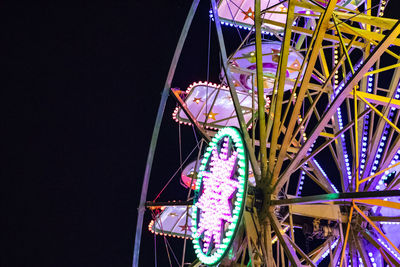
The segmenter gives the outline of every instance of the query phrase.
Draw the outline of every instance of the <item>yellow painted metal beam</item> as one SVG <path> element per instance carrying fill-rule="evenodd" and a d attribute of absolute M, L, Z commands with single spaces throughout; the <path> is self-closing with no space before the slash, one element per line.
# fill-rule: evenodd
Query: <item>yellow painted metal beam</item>
<path fill-rule="evenodd" d="M 334 14 L 340 19 L 348 20 L 361 23 L 370 25 L 385 29 L 390 29 L 394 26 L 397 21 L 396 19 L 387 18 L 372 16 L 367 14 L 359 13 L 355 14 L 348 12 L 334 11 Z M 324 11 L 322 8 L 313 4 L 312 3 L 303 1 L 304 2 L 296 2 L 296 6 L 302 7 L 309 10 L 320 13 Z"/>
<path fill-rule="evenodd" d="M 358 182 L 361 184 L 368 181 L 373 178 L 382 174 L 386 171 L 399 165 L 400 165 L 400 162 L 399 162 L 395 164 L 376 173 L 375 174 L 361 180 Z"/>
<path fill-rule="evenodd" d="M 385 105 L 385 106 L 389 104 L 389 108 L 390 107 L 400 108 L 400 100 L 390 98 L 378 95 L 368 93 L 359 91 L 357 91 L 357 95 L 364 98 L 370 102 L 370 103 L 380 105 Z M 352 98 L 354 97 L 353 94 L 352 94 L 347 97 Z"/>
<path fill-rule="evenodd" d="M 258 107 L 259 132 L 260 140 L 260 152 L 261 164 L 260 163 L 261 171 L 261 180 L 265 179 L 267 168 L 267 157 L 266 142 L 265 115 L 264 109 L 265 105 L 264 93 L 263 82 L 263 63 L 262 50 L 261 27 L 261 17 L 260 13 L 261 9 L 261 4 L 260 0 L 255 0 L 255 25 L 256 37 L 255 44 L 256 52 L 255 50 L 256 62 L 257 91 Z"/>
<path fill-rule="evenodd" d="M 400 63 L 396 64 L 394 64 L 386 67 L 371 71 L 366 73 L 364 76 L 368 76 L 372 74 L 378 73 L 392 69 L 399 67 L 400 67 Z"/>
<path fill-rule="evenodd" d="M 355 140 L 351 143 L 356 145 L 355 146 L 355 168 L 356 172 L 355 176 L 356 192 L 360 191 L 359 190 L 359 154 L 358 127 L 358 123 L 354 123 L 354 136 Z M 351 72 L 354 76 L 354 69 L 347 49 L 345 45 L 344 46 L 343 37 L 340 28 L 338 25 L 335 15 L 333 17 L 334 24 L 340 40 L 341 47 L 345 54 L 347 59 L 347 63 L 349 64 L 351 71 Z M 354 121 L 358 121 L 358 112 L 356 94 L 356 89 L 355 87 L 353 91 L 354 99 Z"/>
<path fill-rule="evenodd" d="M 352 218 L 354 210 L 354 201 L 352 201 L 353 205 L 351 206 L 349 216 L 349 220 L 347 225 L 345 237 L 341 253 L 340 263 L 340 267 L 344 266 L 343 265 L 343 261 L 345 257 L 345 253 L 348 239 L 350 231 L 351 223 Z"/>
<path fill-rule="evenodd" d="M 285 137 L 284 138 L 281 151 L 279 153 L 275 167 L 273 171 L 273 178 L 277 180 L 285 157 L 287 148 L 289 147 L 295 125 L 297 121 L 295 118 L 300 114 L 300 111 L 304 97 L 311 79 L 312 71 L 314 69 L 314 65 L 318 57 L 319 51 L 321 49 L 323 40 L 326 33 L 329 22 L 337 2 L 336 0 L 330 0 L 327 6 L 325 11 L 321 15 L 321 17 L 315 30 L 313 37 L 311 41 L 313 45 L 310 45 L 309 49 L 312 50 L 309 57 L 305 59 L 308 63 L 303 76 L 298 94 L 297 99 L 292 112 L 294 119 L 290 120 Z M 275 187 L 274 191 L 281 190 L 276 186 L 279 184 L 275 183 Z"/>
<path fill-rule="evenodd" d="M 286 234 L 280 223 L 276 217 L 277 216 L 273 213 L 268 213 L 268 216 L 271 222 L 271 225 L 273 228 L 277 237 L 278 237 L 280 243 L 283 247 L 289 260 L 292 264 L 294 266 L 302 266 L 302 265 L 294 249 L 291 245 L 290 239 Z"/>
<path fill-rule="evenodd" d="M 394 249 L 400 254 L 400 251 L 398 247 L 397 249 L 397 246 L 393 244 L 391 240 L 384 234 L 378 226 L 376 226 L 374 222 L 368 218 L 368 216 L 358 207 L 354 203 L 354 209 L 356 209 L 359 214 L 377 231 L 393 248 Z"/>
<path fill-rule="evenodd" d="M 368 31 L 366 30 L 353 27 L 345 23 L 341 23 L 339 26 L 342 30 L 343 32 L 351 34 L 356 34 L 365 38 L 369 40 L 371 40 L 379 42 L 385 37 L 385 34 L 380 33 L 372 31 Z M 397 46 L 400 46 L 400 38 L 397 38 L 391 43 Z"/>
<path fill-rule="evenodd" d="M 323 132 L 322 133 L 321 131 L 320 136 L 331 138 L 335 138 L 336 136 L 334 134 Z"/>
<path fill-rule="evenodd" d="M 399 133 L 400 133 L 400 129 L 394 124 L 385 116 L 377 109 L 363 97 L 359 94 L 359 91 L 357 91 L 357 97 L 359 98 L 374 110 L 375 113 L 380 116 L 392 127 Z"/>
<path fill-rule="evenodd" d="M 282 103 L 284 94 L 284 90 L 286 75 L 287 69 L 286 71 L 288 61 L 289 51 L 291 39 L 291 27 L 293 23 L 294 17 L 294 6 L 289 0 L 289 6 L 287 16 L 284 38 L 282 45 L 277 72 L 278 82 L 278 86 L 276 98 L 276 102 L 274 114 L 273 126 L 271 140 L 271 145 L 269 153 L 269 164 L 268 168 L 271 172 L 275 166 L 276 149 L 279 136 L 280 136 L 280 128 L 282 107 Z M 276 183 L 277 176 L 272 178 L 272 185 Z M 279 77 L 278 75 L 279 71 Z"/>
<path fill-rule="evenodd" d="M 358 203 L 369 205 L 384 207 L 398 209 L 400 209 L 400 203 L 398 202 L 389 201 L 380 199 L 355 199 L 354 201 Z"/>
<path fill-rule="evenodd" d="M 313 30 L 305 29 L 300 27 L 294 26 L 292 26 L 292 32 L 306 35 L 307 36 L 312 36 L 314 32 Z M 330 34 L 326 34 L 325 33 L 324 40 L 339 43 L 339 37 Z M 272 20 L 264 19 L 263 20 L 264 23 L 280 27 L 284 28 L 285 24 L 283 23 L 277 22 Z M 353 44 L 354 47 L 360 48 L 364 48 L 366 44 L 362 42 L 355 41 Z M 350 42 L 350 40 L 346 39 L 344 41 L 347 46 Z"/>
<path fill-rule="evenodd" d="M 311 89 L 319 91 L 327 92 L 327 90 L 331 93 L 333 89 L 330 81 L 331 81 L 334 76 L 335 73 L 339 68 L 341 66 L 345 59 L 345 55 L 341 55 L 336 66 L 333 69 L 326 80 L 328 81 L 322 86 L 311 83 L 309 85 L 309 89 Z M 314 101 L 299 125 L 293 135 L 291 142 L 293 141 L 295 137 L 303 126 L 305 122 L 311 115 L 314 108 L 322 94 L 319 94 L 314 100 Z M 286 120 L 286 117 L 289 111 L 287 107 L 283 121 Z M 355 36 L 351 41 L 349 45 L 349 47 L 351 47 L 355 40 Z"/>
<path fill-rule="evenodd" d="M 348 13 L 337 11 L 333 12 L 338 18 L 351 21 L 358 22 L 369 25 L 374 26 L 385 29 L 390 29 L 394 26 L 397 21 L 396 19 L 386 18 L 382 17 L 378 17 L 367 15 L 360 13 L 355 16 L 356 15 Z"/>
<path fill-rule="evenodd" d="M 339 39 L 341 47 L 343 50 L 346 57 L 351 70 L 352 74 L 354 74 L 354 70 L 353 65 L 351 62 L 350 56 L 349 55 L 348 50 L 345 44 L 344 45 L 344 40 L 341 32 L 341 28 L 338 24 L 337 20 L 335 16 L 333 16 L 334 25 L 338 34 Z"/>
<path fill-rule="evenodd" d="M 342 23 L 341 26 L 342 28 L 346 28 L 347 30 L 343 32 L 345 32 L 360 36 L 361 37 L 365 39 L 369 42 L 374 45 L 378 45 L 378 41 L 374 39 L 369 36 L 370 31 L 365 30 L 361 30 L 350 26 L 345 23 Z M 400 56 L 396 54 L 388 49 L 386 49 L 385 52 L 397 59 L 400 59 Z M 379 38 L 380 38 L 379 41 L 383 40 L 383 37 L 384 39 L 386 35 L 380 35 Z M 396 43 L 396 40 L 400 40 L 400 39 L 397 38 L 392 41 L 392 44 Z M 368 43 L 364 44 L 367 45 L 368 45 Z M 400 42 L 400 41 L 398 42 L 399 44 Z"/>

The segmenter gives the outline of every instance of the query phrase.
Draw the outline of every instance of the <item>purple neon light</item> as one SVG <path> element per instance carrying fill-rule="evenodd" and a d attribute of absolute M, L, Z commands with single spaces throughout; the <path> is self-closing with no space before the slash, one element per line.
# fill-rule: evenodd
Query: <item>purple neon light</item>
<path fill-rule="evenodd" d="M 389 246 L 385 240 L 378 238 L 377 239 L 381 244 L 383 246 L 398 260 L 400 260 L 400 256 L 390 245 Z"/>
<path fill-rule="evenodd" d="M 324 170 L 322 168 L 319 163 L 318 163 L 316 159 L 313 159 L 313 161 L 318 168 L 324 176 L 325 178 L 331 186 L 335 193 L 339 193 L 339 192 L 335 186 L 331 181 Z"/>
<path fill-rule="evenodd" d="M 368 131 L 370 123 L 370 118 L 368 114 L 367 114 L 364 119 L 363 128 L 362 138 L 361 147 L 361 158 L 359 172 L 360 174 L 364 170 L 366 162 L 367 151 L 369 135 L 368 136 Z M 372 93 L 374 79 L 374 75 L 369 75 L 368 78 L 367 87 L 367 91 L 368 93 Z M 369 107 L 366 103 L 364 108 L 368 109 Z M 371 71 L 374 69 L 372 68 L 369 70 Z"/>
<path fill-rule="evenodd" d="M 328 182 L 335 193 L 337 193 L 339 192 L 336 187 L 331 181 L 321 166 L 315 158 L 312 159 L 313 162 L 317 167 L 323 175 Z M 300 179 L 298 185 L 296 193 L 296 196 L 300 196 L 302 191 L 305 177 L 305 174 L 303 170 L 302 170 L 300 175 Z M 309 149 L 307 153 L 308 156 L 311 153 L 314 146 L 315 142 L 314 142 Z M 305 164 L 306 168 L 308 166 L 306 162 Z"/>
<path fill-rule="evenodd" d="M 299 183 L 297 189 L 296 196 L 301 196 L 301 190 L 302 192 L 305 176 L 305 174 L 303 170 L 301 170 L 300 178 Z"/>
<path fill-rule="evenodd" d="M 221 232 L 223 221 L 232 222 L 232 215 L 228 200 L 229 200 L 231 196 L 238 186 L 238 182 L 231 179 L 236 162 L 238 153 L 235 150 L 228 159 L 228 150 L 229 138 L 225 136 L 221 153 L 218 153 L 217 146 L 213 148 L 212 152 L 210 172 L 203 172 L 203 179 L 204 191 L 195 205 L 200 209 L 201 209 L 199 227 L 196 233 L 198 237 L 204 233 L 203 242 L 203 252 L 207 253 L 212 241 L 214 243 L 216 248 L 219 248 L 221 237 Z"/>

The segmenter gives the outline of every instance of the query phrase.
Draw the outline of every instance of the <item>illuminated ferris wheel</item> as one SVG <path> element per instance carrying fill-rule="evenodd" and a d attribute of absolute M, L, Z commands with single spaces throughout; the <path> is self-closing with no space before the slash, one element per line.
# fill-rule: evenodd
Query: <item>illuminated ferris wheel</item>
<path fill-rule="evenodd" d="M 141 231 L 145 207 L 157 212 L 148 226 L 152 233 L 182 239 L 182 260 L 175 260 L 179 266 L 400 266 L 400 48 L 400 20 L 383 16 L 389 1 L 355 0 L 231 0 L 211 1 L 210 20 L 215 22 L 222 61 L 221 79 L 217 83 L 195 82 L 185 91 L 174 89 L 171 85 L 176 65 L 199 0 L 194 0 L 179 41 L 165 86 L 153 135 L 144 181 L 135 242 L 134 266 L 138 265 Z M 172 116 L 179 124 L 192 126 L 203 138 L 196 146 L 198 153 L 181 166 L 182 190 L 188 190 L 188 199 L 171 203 L 145 202 L 155 146 L 168 93 L 178 104 Z M 222 25 L 235 27 L 246 35 L 228 58 L 224 44 L 231 41 L 230 36 L 222 34 Z M 189 246 L 198 258 L 189 264 L 185 256 Z"/>

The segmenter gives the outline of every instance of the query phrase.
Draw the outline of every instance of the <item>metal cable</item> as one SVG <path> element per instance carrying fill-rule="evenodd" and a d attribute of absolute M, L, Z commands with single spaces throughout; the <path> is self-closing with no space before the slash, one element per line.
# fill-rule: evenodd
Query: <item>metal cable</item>
<path fill-rule="evenodd" d="M 179 155 L 180 165 L 179 169 L 182 173 L 182 142 L 181 129 L 181 125 L 179 122 L 178 127 L 178 135 L 179 151 Z"/>
<path fill-rule="evenodd" d="M 167 254 L 170 266 L 171 267 L 172 267 L 171 257 L 170 256 L 169 251 L 166 240 L 166 238 L 164 235 L 164 242 L 166 249 Z"/>
<path fill-rule="evenodd" d="M 238 28 L 235 20 L 231 9 L 228 1 L 227 0 L 227 5 L 232 19 L 233 23 L 234 24 L 237 31 L 240 39 L 241 41 L 242 42 L 243 42 L 243 38 L 242 37 L 239 29 Z"/>
<path fill-rule="evenodd" d="M 195 147 L 193 149 L 188 155 L 182 163 L 180 167 L 178 169 L 172 176 L 168 181 L 165 186 L 164 186 L 156 197 L 153 201 L 153 202 L 157 200 L 160 196 L 161 194 L 173 179 L 179 171 L 181 167 L 182 166 L 183 166 L 192 154 L 196 149 L 198 146 L 198 142 Z"/>
<path fill-rule="evenodd" d="M 155 267 L 157 267 L 157 246 L 156 242 L 157 244 L 156 238 L 156 234 L 154 231 L 154 257 Z"/>
<path fill-rule="evenodd" d="M 350 20 L 355 17 L 360 15 L 369 10 L 370 10 L 374 9 L 380 5 L 381 4 L 378 4 L 374 6 L 368 9 L 367 9 L 364 11 L 354 15 L 354 16 L 349 17 L 349 18 L 344 20 L 339 23 L 337 23 L 337 26 Z M 332 27 L 326 29 L 328 30 L 332 29 L 336 27 L 334 24 Z"/>
<path fill-rule="evenodd" d="M 167 238 L 165 237 L 164 236 L 165 240 L 165 241 L 169 248 L 175 260 L 178 265 L 179 267 L 180 265 L 176 256 L 170 244 L 169 243 Z"/>

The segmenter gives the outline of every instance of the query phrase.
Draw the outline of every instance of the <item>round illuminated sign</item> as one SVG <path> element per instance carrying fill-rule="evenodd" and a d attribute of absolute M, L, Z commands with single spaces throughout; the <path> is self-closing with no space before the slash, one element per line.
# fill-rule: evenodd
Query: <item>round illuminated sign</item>
<path fill-rule="evenodd" d="M 241 134 L 237 128 L 229 127 L 222 129 L 217 133 L 209 144 L 202 160 L 196 184 L 194 203 L 192 207 L 192 221 L 193 245 L 197 256 L 202 263 L 209 265 L 215 265 L 225 256 L 231 245 L 242 216 L 247 190 L 248 161 Z"/>

